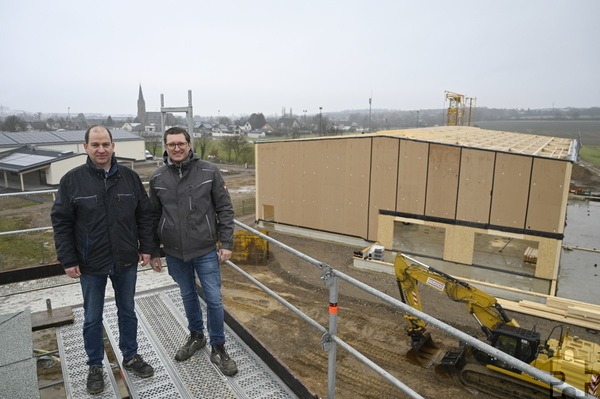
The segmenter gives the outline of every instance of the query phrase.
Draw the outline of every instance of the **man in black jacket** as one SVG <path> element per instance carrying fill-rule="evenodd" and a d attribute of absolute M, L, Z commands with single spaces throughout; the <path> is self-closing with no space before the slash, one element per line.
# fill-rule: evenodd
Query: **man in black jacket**
<path fill-rule="evenodd" d="M 84 148 L 88 155 L 86 164 L 75 168 L 62 177 L 51 214 L 57 257 L 69 277 L 79 279 L 82 290 L 84 314 L 83 335 L 88 367 L 87 389 L 90 394 L 101 393 L 105 387 L 102 366 L 104 351 L 102 329 L 103 311 L 107 279 L 110 278 L 115 294 L 115 301 L 118 311 L 119 345 L 123 358 L 123 368 L 145 379 L 154 374 L 154 370 L 137 352 L 137 319 L 134 308 L 134 300 L 138 262 L 145 265 L 149 262 L 153 247 L 153 225 L 150 217 L 148 197 L 139 177 L 133 170 L 117 164 L 111 132 L 104 126 L 97 125 L 89 128 L 85 134 Z"/>

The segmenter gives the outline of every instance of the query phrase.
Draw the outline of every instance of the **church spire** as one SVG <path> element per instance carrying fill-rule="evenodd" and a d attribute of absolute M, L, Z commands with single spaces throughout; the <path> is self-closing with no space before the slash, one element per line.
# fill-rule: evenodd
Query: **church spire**
<path fill-rule="evenodd" d="M 140 123 L 146 124 L 147 122 L 147 118 L 145 102 L 143 95 L 141 84 L 139 86 L 139 94 L 137 104 L 137 121 Z"/>

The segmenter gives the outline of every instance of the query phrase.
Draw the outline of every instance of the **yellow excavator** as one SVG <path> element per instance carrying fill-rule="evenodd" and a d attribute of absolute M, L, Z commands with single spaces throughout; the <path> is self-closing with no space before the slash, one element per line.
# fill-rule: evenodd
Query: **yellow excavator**
<path fill-rule="evenodd" d="M 508 316 L 494 297 L 471 285 L 439 270 L 421 263 L 409 263 L 407 258 L 399 253 L 394 260 L 395 273 L 402 301 L 419 311 L 423 311 L 418 285 L 422 283 L 446 295 L 452 300 L 464 304 L 480 326 L 491 346 L 540 370 L 545 371 L 593 397 L 600 398 L 600 345 L 570 335 L 567 329 L 561 327 L 560 339 L 549 338 L 542 343 L 539 331 L 524 329 L 513 319 Z M 457 348 L 444 352 L 435 344 L 426 328 L 427 323 L 417 317 L 407 314 L 408 325 L 407 332 L 411 339 L 411 348 L 407 354 L 410 361 L 427 368 L 435 365 L 436 372 L 450 377 L 463 385 L 499 398 L 540 399 L 555 397 L 568 397 L 553 391 L 550 386 L 487 354 L 463 343 Z"/>

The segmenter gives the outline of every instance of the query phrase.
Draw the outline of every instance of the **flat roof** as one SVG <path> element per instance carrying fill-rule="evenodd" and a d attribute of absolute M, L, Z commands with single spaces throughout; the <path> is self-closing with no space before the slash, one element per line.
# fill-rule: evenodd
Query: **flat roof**
<path fill-rule="evenodd" d="M 46 150 L 34 149 L 28 146 L 24 146 L 13 150 L 0 153 L 0 171 L 7 171 L 21 173 L 33 169 L 48 165 L 57 160 L 64 159 L 87 154 L 79 154 L 71 152 L 65 152 Z"/>
<path fill-rule="evenodd" d="M 0 132 L 0 147 L 42 144 L 79 143 L 83 143 L 84 140 L 85 130 L 71 130 L 67 131 L 53 131 L 17 132 Z M 130 132 L 118 129 L 112 130 L 113 142 L 124 141 L 144 140 L 140 136 Z"/>
<path fill-rule="evenodd" d="M 392 135 L 417 140 L 490 150 L 559 159 L 575 160 L 577 149 L 577 141 L 572 139 L 492 130 L 487 130 L 474 127 L 456 126 L 442 126 L 438 127 L 385 131 L 377 132 L 376 135 L 388 136 Z"/>
<path fill-rule="evenodd" d="M 461 126 L 440 126 L 434 127 L 419 128 L 396 130 L 387 130 L 363 134 L 358 133 L 346 135 L 334 136 L 310 137 L 297 139 L 276 141 L 261 141 L 254 144 L 260 144 L 297 141 L 326 140 L 335 140 L 351 138 L 380 137 L 395 137 L 427 142 L 443 144 L 502 152 L 512 153 L 572 161 L 577 161 L 580 142 L 575 139 L 520 133 L 483 129 L 475 127 Z"/>

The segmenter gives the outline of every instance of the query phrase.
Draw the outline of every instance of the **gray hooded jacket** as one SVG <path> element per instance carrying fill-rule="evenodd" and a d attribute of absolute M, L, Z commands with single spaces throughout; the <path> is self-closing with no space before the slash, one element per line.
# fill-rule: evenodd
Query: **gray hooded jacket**
<path fill-rule="evenodd" d="M 154 258 L 159 252 L 159 244 L 163 245 L 164 252 L 185 261 L 205 254 L 216 249 L 218 242 L 221 248 L 232 250 L 233 246 L 234 214 L 230 197 L 221 174 L 216 166 L 199 158 L 191 150 L 189 158 L 178 166 L 172 163 L 165 151 L 164 158 L 165 164 L 154 172 L 150 180 L 149 196 L 153 209 L 153 219 L 156 229 Z"/>

